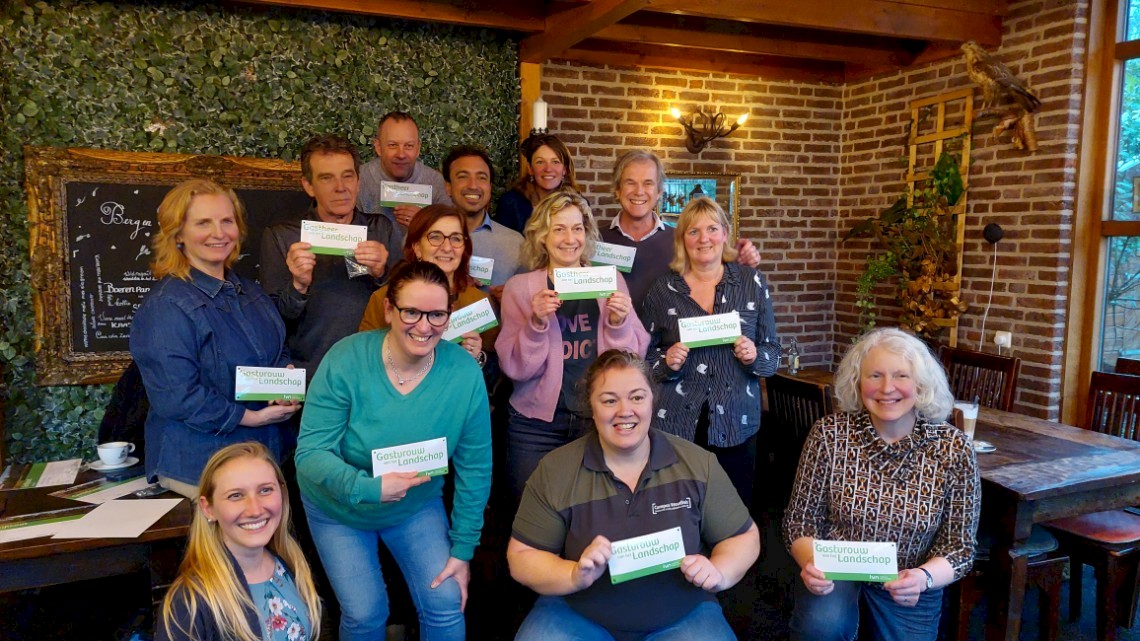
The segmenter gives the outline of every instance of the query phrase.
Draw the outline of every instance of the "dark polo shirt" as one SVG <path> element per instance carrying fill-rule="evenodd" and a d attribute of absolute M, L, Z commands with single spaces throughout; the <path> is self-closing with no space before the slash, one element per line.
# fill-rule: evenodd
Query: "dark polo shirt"
<path fill-rule="evenodd" d="M 682 530 L 686 554 L 703 553 L 724 539 L 746 532 L 753 522 L 725 472 L 710 452 L 688 441 L 650 429 L 650 460 L 633 492 L 606 467 L 597 433 L 591 433 L 548 454 L 528 481 L 513 526 L 513 537 L 528 545 L 576 562 L 595 537 L 600 534 L 612 542 L 676 527 Z M 614 585 L 606 573 L 588 588 L 564 598 L 579 613 L 609 630 L 618 639 L 641 636 L 679 620 L 704 601 L 715 601 L 715 596 L 689 583 L 678 569 Z"/>

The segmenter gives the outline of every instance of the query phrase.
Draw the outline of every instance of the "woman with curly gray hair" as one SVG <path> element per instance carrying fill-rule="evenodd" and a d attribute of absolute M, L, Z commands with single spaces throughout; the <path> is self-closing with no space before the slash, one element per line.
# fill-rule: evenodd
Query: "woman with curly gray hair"
<path fill-rule="evenodd" d="M 784 542 L 801 568 L 791 626 L 792 640 L 852 639 L 858 629 L 861 600 L 865 604 L 873 639 L 931 641 L 937 637 L 943 587 L 961 578 L 972 566 L 980 505 L 980 484 L 974 451 L 963 433 L 945 422 L 954 404 L 944 370 L 922 341 L 898 329 L 884 328 L 866 334 L 844 357 L 834 378 L 840 413 L 819 420 L 807 436 L 783 526 Z M 815 539 L 860 542 L 892 542 L 897 545 L 898 579 L 884 583 L 830 580 L 814 564 L 813 543 Z"/>

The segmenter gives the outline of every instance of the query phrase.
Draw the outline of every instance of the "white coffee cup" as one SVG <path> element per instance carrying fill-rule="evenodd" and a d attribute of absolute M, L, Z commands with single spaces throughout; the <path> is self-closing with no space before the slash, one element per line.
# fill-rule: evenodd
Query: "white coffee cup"
<path fill-rule="evenodd" d="M 104 465 L 119 465 L 125 462 L 129 454 L 135 450 L 135 444 L 123 441 L 117 441 L 97 445 L 98 456 Z"/>
<path fill-rule="evenodd" d="M 979 405 L 969 401 L 955 401 L 954 408 L 962 412 L 963 424 L 959 426 L 968 438 L 972 441 L 974 436 L 978 414 Z"/>

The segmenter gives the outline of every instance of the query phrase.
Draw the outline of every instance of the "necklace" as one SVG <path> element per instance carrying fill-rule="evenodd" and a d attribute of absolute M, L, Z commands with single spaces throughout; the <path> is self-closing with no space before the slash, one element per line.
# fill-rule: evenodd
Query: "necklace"
<path fill-rule="evenodd" d="M 397 379 L 397 384 L 400 386 L 413 382 L 423 376 L 432 365 L 434 360 L 434 350 L 428 355 L 427 362 L 418 372 L 406 379 L 401 376 L 401 372 L 396 366 L 392 358 L 390 348 L 386 339 L 383 348 L 385 362 Z"/>

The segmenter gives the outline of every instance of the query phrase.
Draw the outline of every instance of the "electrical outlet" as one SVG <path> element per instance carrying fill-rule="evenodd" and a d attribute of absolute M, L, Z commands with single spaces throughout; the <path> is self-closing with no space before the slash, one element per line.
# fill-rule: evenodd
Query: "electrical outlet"
<path fill-rule="evenodd" d="M 997 347 L 1004 348 L 1010 348 L 1011 346 L 1012 336 L 1010 331 L 996 331 L 994 337 L 994 343 Z"/>

